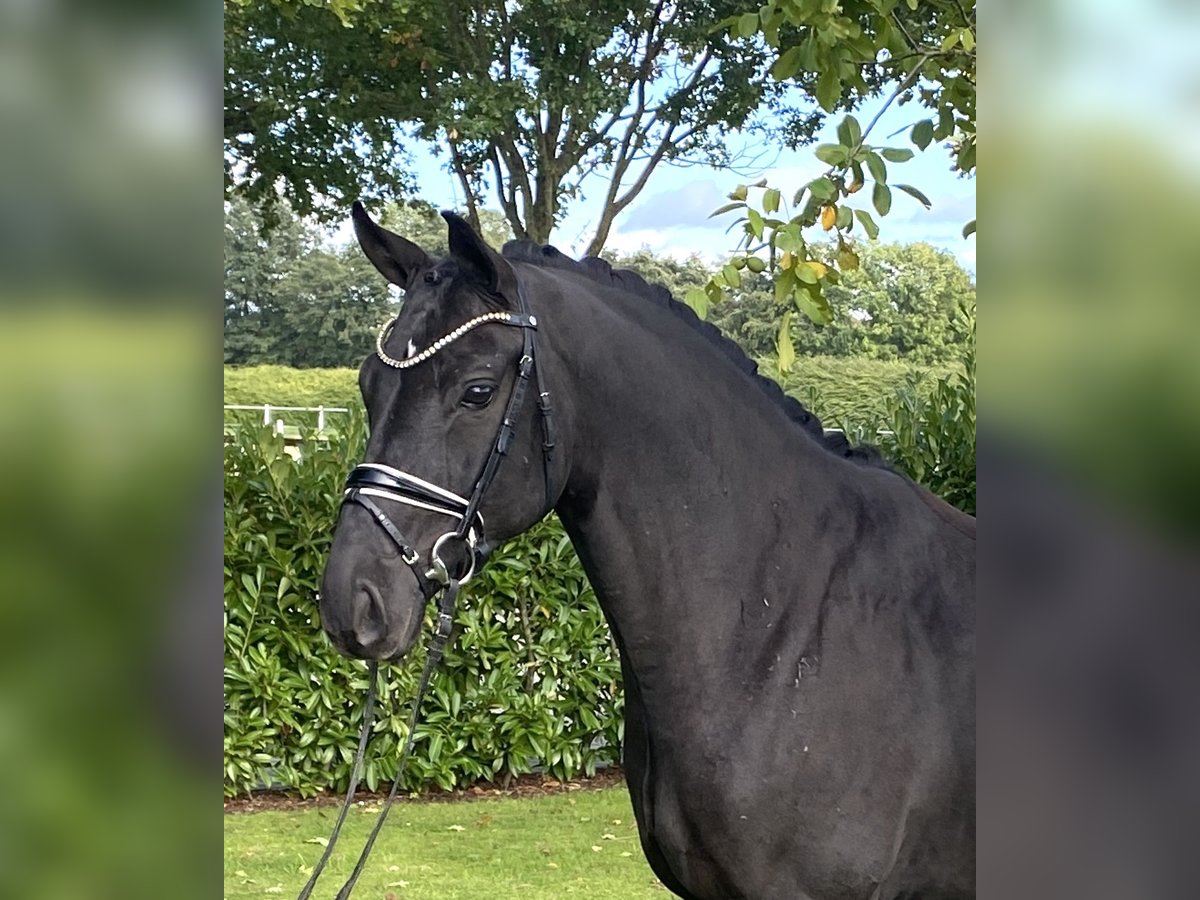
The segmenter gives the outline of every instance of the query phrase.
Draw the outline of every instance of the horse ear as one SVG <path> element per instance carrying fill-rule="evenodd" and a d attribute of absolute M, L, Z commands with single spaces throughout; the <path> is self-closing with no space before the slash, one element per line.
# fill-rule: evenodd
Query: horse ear
<path fill-rule="evenodd" d="M 413 277 L 419 272 L 432 266 L 436 261 L 417 245 L 380 226 L 371 219 L 360 202 L 355 201 L 352 207 L 352 218 L 356 235 L 362 250 L 377 269 L 388 281 L 407 289 Z"/>
<path fill-rule="evenodd" d="M 517 292 L 516 276 L 511 264 L 485 242 L 463 218 L 452 212 L 442 211 L 442 215 L 448 223 L 450 256 L 458 262 L 460 266 L 507 306 L 515 307 Z"/>

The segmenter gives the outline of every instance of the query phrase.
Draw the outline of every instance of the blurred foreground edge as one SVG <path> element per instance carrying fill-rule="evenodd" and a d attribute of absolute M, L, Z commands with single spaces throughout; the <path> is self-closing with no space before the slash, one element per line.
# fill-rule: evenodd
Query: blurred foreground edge
<path fill-rule="evenodd" d="M 1164 547 L 1083 496 L 1064 474 L 1027 450 L 985 434 L 979 454 L 983 470 L 979 584 L 979 895 L 988 898 L 1168 898 L 1194 896 L 1200 875 L 1200 700 L 1200 607 L 1197 603 L 1198 565 L 1177 547 Z"/>

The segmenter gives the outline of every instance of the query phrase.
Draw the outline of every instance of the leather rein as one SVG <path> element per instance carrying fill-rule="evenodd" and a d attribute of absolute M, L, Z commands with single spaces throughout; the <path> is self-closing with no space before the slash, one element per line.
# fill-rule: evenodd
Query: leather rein
<path fill-rule="evenodd" d="M 530 381 L 534 382 L 542 428 L 543 467 L 547 510 L 553 505 L 552 467 L 555 438 L 549 392 L 543 390 L 536 362 L 536 317 L 530 314 L 524 292 L 517 286 L 517 313 L 497 312 L 475 317 L 433 343 L 425 350 L 400 361 L 386 354 L 383 346 L 397 319 L 387 321 L 377 337 L 376 354 L 388 366 L 401 370 L 428 360 L 445 346 L 480 325 L 499 324 L 521 328 L 523 344 L 516 375 L 497 434 L 469 499 L 395 468 L 378 463 L 360 463 L 348 475 L 341 508 L 351 503 L 366 509 L 391 540 L 414 575 L 426 601 L 439 592 L 436 623 L 408 723 L 407 737 L 389 794 L 351 874 L 337 894 L 336 900 L 349 898 L 399 790 L 405 766 L 413 748 L 423 699 L 451 632 L 459 590 L 482 565 L 491 549 L 483 542 L 484 522 L 479 508 L 509 450 Z M 323 853 L 297 900 L 308 900 L 332 854 L 361 777 L 366 747 L 372 730 L 377 688 L 378 661 L 368 662 L 369 684 L 357 749 L 351 772 L 349 787 Z M 428 569 L 421 564 L 421 555 L 376 500 L 393 502 L 458 519 L 458 526 L 437 538 L 430 549 Z M 461 550 L 456 557 L 446 558 L 447 547 Z"/>

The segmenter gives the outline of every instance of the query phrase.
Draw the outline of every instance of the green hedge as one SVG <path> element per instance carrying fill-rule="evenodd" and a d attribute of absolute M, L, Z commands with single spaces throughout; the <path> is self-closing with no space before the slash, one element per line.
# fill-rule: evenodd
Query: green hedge
<path fill-rule="evenodd" d="M 357 370 L 352 368 L 300 369 L 274 365 L 244 367 L 224 366 L 224 404 L 260 405 L 266 403 L 288 406 L 333 406 L 361 409 L 362 403 L 357 384 Z"/>
<path fill-rule="evenodd" d="M 338 657 L 319 629 L 315 600 L 345 475 L 361 456 L 364 434 L 362 415 L 356 412 L 327 444 L 306 439 L 296 460 L 286 453 L 282 437 L 251 423 L 228 435 L 225 452 L 225 791 L 233 796 L 261 786 L 284 786 L 305 794 L 346 786 L 366 687 L 365 665 Z M 618 760 L 623 725 L 619 666 L 605 621 L 561 525 L 552 517 L 497 552 L 461 598 L 453 643 L 434 682 L 405 782 L 410 787 L 432 783 L 442 787 L 526 772 L 539 765 L 563 780 Z M 813 404 L 832 423 L 845 425 L 853 438 L 872 438 L 877 427 L 893 428 L 895 436 L 873 440 L 905 471 L 965 510 L 975 512 L 974 345 L 957 375 L 908 381 L 900 372 L 898 386 L 878 386 L 877 408 L 858 406 L 856 415 L 839 418 Z M 305 371 L 265 367 L 226 371 L 226 402 L 271 402 L 289 405 L 344 404 L 355 383 L 353 370 Z M 392 777 L 424 650 L 397 666 L 388 666 L 365 778 L 372 789 Z M 253 388 L 253 373 L 274 375 Z M 230 398 L 231 372 L 237 373 L 234 398 Z"/>
<path fill-rule="evenodd" d="M 225 452 L 225 714 L 224 782 L 227 795 L 241 794 L 260 786 L 283 786 L 305 794 L 346 786 L 366 687 L 365 666 L 336 655 L 319 628 L 315 600 L 345 474 L 362 453 L 362 419 L 356 416 L 352 427 L 328 445 L 306 442 L 297 461 L 285 454 L 283 440 L 264 428 L 242 429 L 228 439 Z M 453 643 L 433 683 L 405 784 L 453 785 L 528 771 L 538 765 L 563 780 L 618 760 L 623 726 L 619 667 L 602 614 L 559 522 L 549 519 L 497 553 L 485 571 L 462 592 Z M 393 777 L 408 708 L 424 658 L 423 649 L 398 666 L 383 667 L 380 706 L 364 780 L 371 789 Z"/>
<path fill-rule="evenodd" d="M 950 367 L 924 367 L 902 362 L 836 357 L 798 357 L 790 373 L 781 380 L 782 386 L 812 409 L 823 419 L 838 421 L 848 417 L 858 419 L 884 416 L 887 412 L 887 401 L 913 377 L 919 377 L 924 385 L 931 386 L 950 373 Z M 361 408 L 356 369 L 294 369 L 282 366 L 227 367 L 225 371 L 224 390 L 226 404 L 272 404 L 292 406 L 338 406 Z M 778 377 L 771 361 L 761 361 L 763 373 Z M 297 417 L 288 415 L 289 422 Z"/>

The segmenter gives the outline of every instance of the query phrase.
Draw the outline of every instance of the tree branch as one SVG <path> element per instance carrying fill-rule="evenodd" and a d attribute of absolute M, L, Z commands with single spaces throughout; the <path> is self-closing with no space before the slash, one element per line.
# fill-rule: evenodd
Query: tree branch
<path fill-rule="evenodd" d="M 852 154 L 860 148 L 873 128 L 878 122 L 883 114 L 898 97 L 914 83 L 919 76 L 920 70 L 929 59 L 934 55 L 933 51 L 924 53 L 892 93 L 863 130 L 857 145 L 852 150 Z"/>
<path fill-rule="evenodd" d="M 496 147 L 494 143 L 489 145 L 489 158 L 494 170 L 496 179 L 496 190 L 507 219 L 513 228 L 515 237 L 523 239 L 528 237 L 518 211 L 516 203 L 516 185 L 512 179 L 506 179 L 503 167 Z M 508 186 L 508 192 L 504 191 L 506 182 Z"/>
<path fill-rule="evenodd" d="M 457 140 L 449 139 L 449 143 L 453 168 L 464 190 L 467 204 L 468 218 L 472 226 L 477 232 L 482 233 L 476 196 L 472 185 L 470 176 L 459 149 Z"/>

